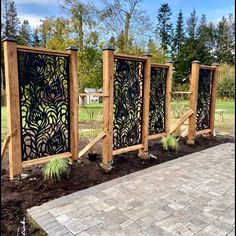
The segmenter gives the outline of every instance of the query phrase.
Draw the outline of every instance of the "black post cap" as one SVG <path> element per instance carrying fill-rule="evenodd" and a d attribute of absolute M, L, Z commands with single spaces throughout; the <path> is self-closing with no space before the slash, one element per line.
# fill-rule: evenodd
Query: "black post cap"
<path fill-rule="evenodd" d="M 116 51 L 115 50 L 111 45 L 105 45 L 102 49 L 102 51 L 108 50 L 112 51 Z"/>
<path fill-rule="evenodd" d="M 192 64 L 200 64 L 200 61 L 196 60 L 192 61 Z"/>
<path fill-rule="evenodd" d="M 173 63 L 173 61 L 171 60 L 167 60 L 166 63 Z"/>
<path fill-rule="evenodd" d="M 17 40 L 15 38 L 7 37 L 3 39 L 2 42 L 6 42 L 4 41 L 11 42 L 17 42 Z"/>
<path fill-rule="evenodd" d="M 70 50 L 74 51 L 78 51 L 78 48 L 74 46 L 69 46 L 71 47 L 66 48 L 66 51 Z"/>

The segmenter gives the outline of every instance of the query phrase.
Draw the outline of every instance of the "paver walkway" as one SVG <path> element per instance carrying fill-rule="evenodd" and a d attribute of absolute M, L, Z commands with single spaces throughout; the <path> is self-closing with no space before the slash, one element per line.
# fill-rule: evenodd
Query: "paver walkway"
<path fill-rule="evenodd" d="M 227 143 L 199 152 L 195 153 L 116 179 L 54 200 L 39 206 L 29 209 L 28 212 L 35 221 L 46 231 L 48 235 L 75 235 L 86 236 L 93 235 L 97 236 L 116 235 L 128 235 L 132 236 L 147 235 L 163 236 L 168 235 L 187 235 L 208 236 L 235 235 L 235 225 L 234 176 L 235 172 L 234 163 L 235 144 L 231 143 Z"/>

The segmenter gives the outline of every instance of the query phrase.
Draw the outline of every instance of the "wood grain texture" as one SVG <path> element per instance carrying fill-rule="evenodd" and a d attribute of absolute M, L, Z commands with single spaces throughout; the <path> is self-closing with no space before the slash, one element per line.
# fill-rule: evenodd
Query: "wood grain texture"
<path fill-rule="evenodd" d="M 21 133 L 20 108 L 19 104 L 20 104 L 19 90 L 18 71 L 17 48 L 17 42 L 5 41 L 3 42 L 4 52 L 5 76 L 6 82 L 6 86 L 7 108 L 7 122 L 9 133 L 11 134 L 11 138 L 9 144 L 9 161 L 10 179 L 13 179 L 15 175 L 20 174 L 22 170 L 22 166 Z"/>
<path fill-rule="evenodd" d="M 197 106 L 198 90 L 199 72 L 200 68 L 200 64 L 198 63 L 192 63 L 192 69 L 190 85 L 190 92 L 191 92 L 189 104 L 189 108 L 194 112 L 190 118 L 189 117 L 188 134 L 188 138 L 187 143 L 190 144 L 194 144 L 194 140 L 196 133 L 196 118 Z"/>
<path fill-rule="evenodd" d="M 103 93 L 107 95 L 109 95 L 103 98 L 103 130 L 105 134 L 105 136 L 103 139 L 103 150 L 102 163 L 105 165 L 109 165 L 109 163 L 112 159 L 113 157 L 112 153 L 113 149 L 113 84 L 114 62 L 114 51 L 112 50 L 104 50 L 103 53 Z"/>
<path fill-rule="evenodd" d="M 148 151 L 148 146 L 149 126 L 149 122 L 150 96 L 150 89 L 151 69 L 151 57 L 149 56 L 143 56 L 144 60 L 145 58 L 144 73 L 144 77 L 143 96 L 143 104 L 142 123 L 142 143 L 143 147 L 139 150 L 139 156 L 141 157 L 145 155 Z"/>
<path fill-rule="evenodd" d="M 79 140 L 78 129 L 78 79 L 77 58 L 77 51 L 73 50 L 67 50 L 70 54 L 69 61 L 69 75 L 70 103 L 70 151 L 72 154 L 72 159 L 75 160 L 78 158 L 78 153 L 79 149 L 78 144 Z"/>

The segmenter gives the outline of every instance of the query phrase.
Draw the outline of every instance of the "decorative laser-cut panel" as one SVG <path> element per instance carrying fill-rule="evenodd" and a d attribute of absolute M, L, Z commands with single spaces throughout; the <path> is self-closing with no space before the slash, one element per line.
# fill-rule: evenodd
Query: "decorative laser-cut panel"
<path fill-rule="evenodd" d="M 114 78 L 114 87 L 113 128 L 113 150 L 119 149 L 125 147 L 136 145 L 141 143 L 142 121 L 143 96 L 144 74 L 144 63 L 139 61 L 120 59 L 115 59 L 114 62 L 115 67 Z"/>
<path fill-rule="evenodd" d="M 70 143 L 69 138 L 70 134 L 69 117 L 69 57 L 49 55 L 27 52 L 18 51 L 19 82 L 20 92 L 21 127 L 22 151 L 22 160 L 25 161 L 57 154 L 70 151 Z"/>
<path fill-rule="evenodd" d="M 157 134 L 160 133 L 165 132 L 165 107 L 166 89 L 166 85 L 167 73 L 168 69 L 167 68 L 155 67 L 151 67 L 151 74 L 150 95 L 150 99 L 149 120 L 149 135 Z"/>
<path fill-rule="evenodd" d="M 206 69 L 200 68 L 199 75 L 198 94 L 197 104 L 196 123 L 196 130 L 198 131 L 202 130 L 207 129 L 210 127 L 210 109 L 212 93 L 212 89 L 213 75 L 214 71 L 210 69 Z"/>

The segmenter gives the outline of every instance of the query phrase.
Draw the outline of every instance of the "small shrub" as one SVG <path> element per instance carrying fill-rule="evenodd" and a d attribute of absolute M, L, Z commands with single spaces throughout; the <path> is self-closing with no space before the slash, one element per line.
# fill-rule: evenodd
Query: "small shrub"
<path fill-rule="evenodd" d="M 69 172 L 69 168 L 67 160 L 60 158 L 54 158 L 50 160 L 43 169 L 44 179 L 49 181 L 54 182 L 58 180 L 60 181 L 61 177 Z"/>
<path fill-rule="evenodd" d="M 179 151 L 180 149 L 178 141 L 174 136 L 170 135 L 169 136 L 163 137 L 161 141 L 163 149 L 169 151 L 167 150 Z"/>

